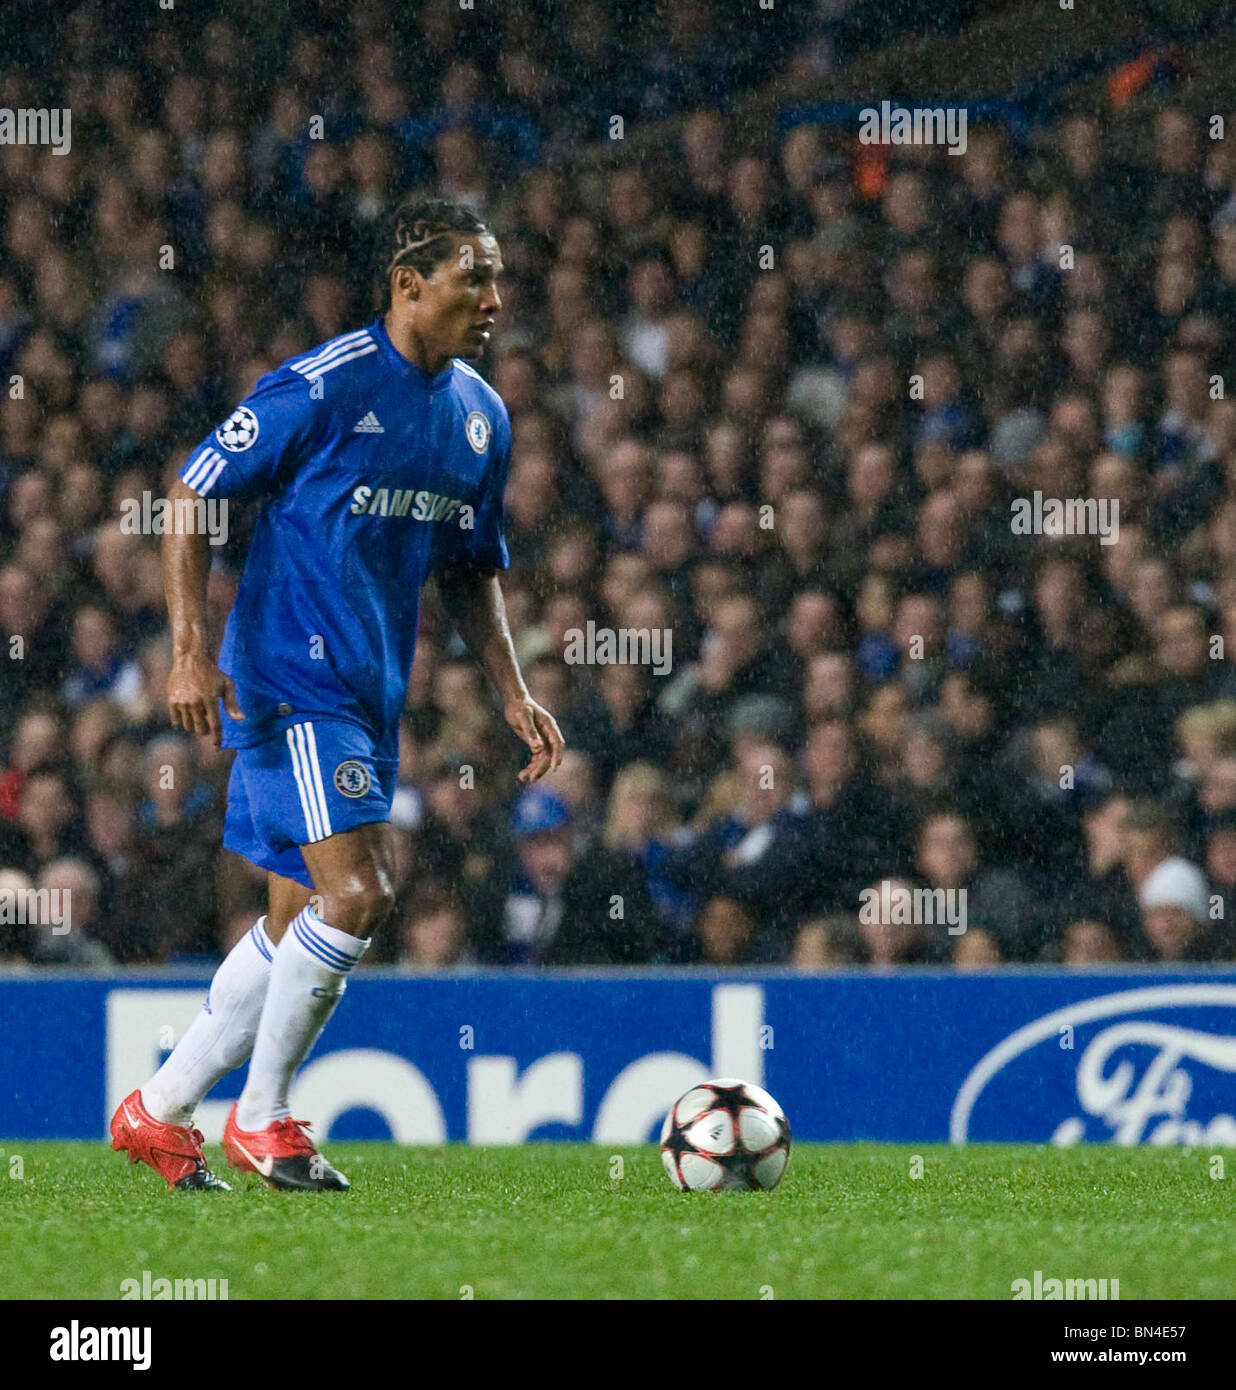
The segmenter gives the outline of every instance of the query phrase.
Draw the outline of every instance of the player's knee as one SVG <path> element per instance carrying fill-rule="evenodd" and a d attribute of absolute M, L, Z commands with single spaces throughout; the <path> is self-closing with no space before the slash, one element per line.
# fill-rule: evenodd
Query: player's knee
<path fill-rule="evenodd" d="M 370 932 L 383 925 L 392 914 L 395 904 L 395 890 L 390 880 L 383 876 L 375 884 L 369 899 L 369 914 L 366 931 Z"/>
<path fill-rule="evenodd" d="M 367 936 L 383 924 L 393 910 L 395 897 L 393 886 L 385 876 L 353 880 L 328 896 L 327 909 L 332 915 L 327 918 L 331 925 L 357 936 Z"/>

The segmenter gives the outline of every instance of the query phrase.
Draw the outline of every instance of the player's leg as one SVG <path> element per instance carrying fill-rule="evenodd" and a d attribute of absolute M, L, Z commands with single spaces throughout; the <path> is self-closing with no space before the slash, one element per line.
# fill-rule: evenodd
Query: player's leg
<path fill-rule="evenodd" d="M 199 1103 L 220 1078 L 243 1063 L 251 1052 L 269 980 L 274 948 L 266 933 L 264 916 L 239 940 L 215 972 L 202 1009 L 152 1079 L 140 1088 L 141 1101 L 154 1118 L 175 1125 L 189 1125 Z"/>
<path fill-rule="evenodd" d="M 111 1122 L 112 1147 L 150 1165 L 173 1186 L 184 1188 L 226 1189 L 211 1173 L 202 1152 L 200 1132 L 192 1127 L 192 1116 L 202 1099 L 223 1075 L 241 1065 L 251 1054 L 271 972 L 276 936 L 268 935 L 267 926 L 284 924 L 308 899 L 310 888 L 273 872 L 269 872 L 269 910 L 233 947 L 213 977 L 202 1009 L 155 1075 L 119 1105 Z M 243 754 L 234 761 L 229 784 L 225 837 L 229 847 L 260 863 L 266 852 L 256 839 Z"/>
<path fill-rule="evenodd" d="M 111 1122 L 112 1148 L 129 1152 L 132 1161 L 144 1160 L 175 1187 L 217 1189 L 226 1187 L 210 1171 L 203 1155 L 201 1133 L 192 1127 L 193 1114 L 201 1100 L 223 1075 L 242 1064 L 251 1052 L 269 980 L 274 948 L 264 934 L 264 918 L 260 918 L 229 952 L 212 979 L 203 1007 L 152 1079 L 124 1099 Z"/>
<path fill-rule="evenodd" d="M 253 1132 L 290 1115 L 287 1098 L 291 1077 L 310 1050 L 343 995 L 347 975 L 369 946 L 369 934 L 388 913 L 393 900 L 393 851 L 388 823 L 366 824 L 301 849 L 316 889 L 313 899 L 292 920 L 276 952 L 270 988 L 259 1026 L 247 1083 L 237 1107 L 237 1122 L 242 1130 Z"/>
<path fill-rule="evenodd" d="M 274 872 L 268 931 L 278 938 L 245 1088 L 224 1129 L 224 1153 L 233 1166 L 258 1172 L 273 1186 L 320 1189 L 346 1187 L 346 1180 L 329 1168 L 289 1112 L 287 1097 L 292 1075 L 306 1057 L 342 995 L 344 979 L 369 944 L 364 935 L 387 913 L 392 895 L 392 854 L 387 823 L 397 772 L 396 756 L 378 756 L 370 733 L 347 721 L 310 719 L 290 725 L 278 735 L 240 751 L 250 820 L 247 827 L 237 815 L 225 829 L 224 844 Z"/>
<path fill-rule="evenodd" d="M 292 1117 L 287 1099 L 293 1075 L 311 1050 L 345 991 L 347 976 L 369 945 L 370 935 L 387 916 L 393 903 L 393 847 L 388 823 L 368 823 L 301 848 L 316 890 L 311 901 L 293 917 L 277 949 L 244 1091 L 232 1113 L 225 1136 L 225 1151 L 232 1165 L 257 1171 L 274 1186 L 314 1190 L 341 1190 L 348 1181 L 328 1164 Z"/>
<path fill-rule="evenodd" d="M 315 890 L 271 870 L 268 874 L 268 911 L 266 919 L 266 933 L 270 941 L 277 946 L 291 921 L 309 902 Z"/>
<path fill-rule="evenodd" d="M 252 1051 L 267 990 L 275 948 L 290 920 L 307 905 L 312 891 L 293 879 L 268 871 L 268 911 L 231 950 L 212 979 L 204 1007 L 151 1081 L 139 1089 L 142 1103 L 150 1116 L 173 1125 L 188 1126 L 199 1103 L 223 1076 L 245 1063 Z"/>

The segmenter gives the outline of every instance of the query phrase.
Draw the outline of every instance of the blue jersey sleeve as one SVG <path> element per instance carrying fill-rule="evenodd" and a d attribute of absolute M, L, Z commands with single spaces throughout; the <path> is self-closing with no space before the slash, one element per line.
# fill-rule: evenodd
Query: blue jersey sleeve
<path fill-rule="evenodd" d="M 437 568 L 457 567 L 484 570 L 504 570 L 511 566 L 503 532 L 504 499 L 509 470 L 511 438 L 509 419 L 504 408 L 498 415 L 494 435 L 494 444 L 481 498 L 473 514 L 464 513 L 449 530 L 449 539 L 441 546 Z"/>
<path fill-rule="evenodd" d="M 277 491 L 308 455 L 320 416 L 310 392 L 311 383 L 299 374 L 279 370 L 262 378 L 248 397 L 190 455 L 179 478 L 201 496 L 245 501 L 267 496 Z"/>

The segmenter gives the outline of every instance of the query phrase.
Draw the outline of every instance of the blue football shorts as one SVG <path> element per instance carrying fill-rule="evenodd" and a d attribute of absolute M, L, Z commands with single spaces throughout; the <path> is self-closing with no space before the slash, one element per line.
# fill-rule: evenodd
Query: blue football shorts
<path fill-rule="evenodd" d="M 300 848 L 363 824 L 388 821 L 397 778 L 398 760 L 377 760 L 372 739 L 362 728 L 344 721 L 314 719 L 296 723 L 269 740 L 238 750 L 231 769 L 223 837 L 224 846 L 259 866 L 312 888 L 313 884 Z"/>

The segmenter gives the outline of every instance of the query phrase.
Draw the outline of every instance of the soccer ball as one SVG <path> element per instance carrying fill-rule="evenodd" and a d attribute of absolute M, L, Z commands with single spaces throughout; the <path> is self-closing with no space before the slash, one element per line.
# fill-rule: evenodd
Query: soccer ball
<path fill-rule="evenodd" d="M 696 1085 L 678 1100 L 666 1116 L 661 1133 L 661 1156 L 668 1175 L 680 1190 L 774 1189 L 786 1169 L 792 1144 L 789 1122 L 775 1099 L 761 1088 L 737 1079 L 716 1079 Z"/>
<path fill-rule="evenodd" d="M 231 452 L 239 452 L 247 450 L 255 441 L 259 432 L 259 423 L 253 412 L 246 407 L 240 405 L 216 431 L 216 437 L 221 446 Z"/>

